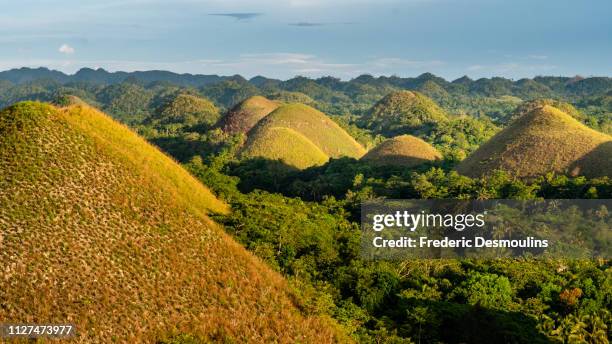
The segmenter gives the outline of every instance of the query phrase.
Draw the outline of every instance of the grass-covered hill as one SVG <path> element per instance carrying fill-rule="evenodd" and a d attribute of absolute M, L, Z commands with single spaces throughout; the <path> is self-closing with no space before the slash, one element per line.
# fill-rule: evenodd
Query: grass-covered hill
<path fill-rule="evenodd" d="M 470 176 L 480 176 L 489 174 L 495 170 L 504 170 L 518 177 L 533 177 L 551 172 L 573 175 L 583 175 L 588 177 L 611 176 L 612 166 L 612 137 L 589 128 L 562 111 L 549 105 L 536 108 L 519 118 L 484 144 L 458 165 L 457 169 L 460 173 Z"/>
<path fill-rule="evenodd" d="M 154 114 L 149 120 L 161 124 L 178 124 L 190 126 L 199 124 L 212 125 L 218 120 L 220 116 L 219 111 L 213 103 L 204 98 L 188 94 L 179 94 L 164 101 Z"/>
<path fill-rule="evenodd" d="M 230 110 L 221 120 L 219 125 L 223 131 L 230 134 L 245 133 L 257 124 L 257 122 L 279 107 L 278 103 L 261 96 L 252 96 L 241 102 Z"/>
<path fill-rule="evenodd" d="M 273 127 L 263 131 L 259 134 L 245 146 L 242 153 L 244 157 L 261 157 L 273 160 L 280 160 L 285 164 L 299 169 L 303 169 L 311 166 L 322 165 L 329 160 L 329 157 L 307 138 L 303 135 L 290 128 L 282 127 Z"/>
<path fill-rule="evenodd" d="M 175 162 L 129 130 L 93 108 L 78 105 L 61 108 L 39 103 L 25 102 L 0 111 L 0 320 L 35 323 L 70 322 L 76 325 L 78 342 L 153 342 L 181 333 L 200 337 L 207 342 L 330 342 L 338 339 L 335 327 L 323 318 L 303 316 L 298 310 L 295 299 L 287 290 L 285 281 L 236 243 L 217 225 L 206 216 L 209 212 L 228 213 L 228 207 Z"/>
<path fill-rule="evenodd" d="M 381 166 L 384 165 L 391 165 L 407 167 L 411 167 L 419 165 L 423 163 L 442 159 L 442 155 L 432 146 L 419 138 L 409 135 L 401 135 L 384 141 L 364 155 L 361 160 L 366 161 L 372 164 Z"/>
<path fill-rule="evenodd" d="M 257 152 L 260 157 L 290 161 L 295 161 L 298 151 L 290 144 L 282 144 L 300 136 L 298 149 L 304 149 L 309 145 L 304 142 L 309 141 L 313 146 L 318 148 L 320 152 L 314 151 L 302 160 L 311 162 L 310 166 L 318 164 L 322 159 L 321 151 L 325 156 L 334 158 L 345 157 L 359 158 L 365 153 L 365 149 L 352 137 L 337 124 L 323 113 L 306 105 L 295 103 L 281 106 L 265 117 L 253 128 L 249 131 L 247 141 L 243 150 L 243 156 L 249 156 L 253 152 Z M 286 128 L 291 130 L 280 131 L 275 128 Z M 268 141 L 274 136 L 274 141 Z"/>
<path fill-rule="evenodd" d="M 402 134 L 427 134 L 436 124 L 448 121 L 446 113 L 428 97 L 418 92 L 410 91 L 397 91 L 389 94 L 376 103 L 362 119 L 363 125 L 374 132 L 387 136 L 392 136 Z"/>

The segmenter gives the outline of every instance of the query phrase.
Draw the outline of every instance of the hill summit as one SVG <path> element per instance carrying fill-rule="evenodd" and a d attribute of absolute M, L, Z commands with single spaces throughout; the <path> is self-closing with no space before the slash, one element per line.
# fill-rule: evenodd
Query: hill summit
<path fill-rule="evenodd" d="M 224 132 L 231 134 L 246 133 L 257 124 L 257 122 L 279 107 L 278 103 L 261 96 L 253 96 L 241 102 L 234 107 L 222 118 L 219 125 Z"/>
<path fill-rule="evenodd" d="M 562 111 L 549 105 L 545 105 L 536 108 L 518 118 L 506 128 L 497 134 L 458 165 L 457 169 L 460 173 L 474 177 L 489 174 L 495 170 L 503 170 L 522 178 L 531 178 L 551 172 L 562 173 L 572 175 L 583 175 L 589 177 L 612 176 L 612 137 L 589 128 Z"/>
<path fill-rule="evenodd" d="M 58 108 L 45 104 L 28 102 L 17 104 L 0 112 L 0 266 L 0 318 L 4 321 L 42 323 L 47 322 L 68 322 L 76 324 L 77 342 L 156 342 L 181 333 L 188 333 L 208 342 L 329 342 L 338 334 L 326 319 L 303 316 L 295 305 L 295 298 L 287 292 L 284 280 L 236 243 L 206 215 L 211 212 L 227 213 L 228 207 L 175 162 L 129 130 L 98 111 L 81 105 Z"/>
<path fill-rule="evenodd" d="M 219 119 L 219 111 L 212 102 L 204 98 L 189 94 L 179 94 L 166 100 L 156 111 L 151 120 L 163 124 L 178 124 L 190 126 L 200 124 L 212 125 Z"/>
<path fill-rule="evenodd" d="M 551 99 L 544 98 L 535 100 L 522 102 L 510 115 L 505 118 L 500 119 L 505 123 L 510 123 L 515 120 L 522 116 L 547 105 L 554 107 L 569 115 L 574 118 L 578 120 L 584 119 L 585 116 L 577 109 L 572 105 L 568 103 L 562 101 Z"/>
<path fill-rule="evenodd" d="M 397 91 L 389 94 L 375 104 L 364 117 L 363 122 L 364 125 L 375 132 L 387 136 L 392 136 L 400 134 L 424 134 L 429 132 L 437 123 L 449 121 L 444 110 L 439 107 L 436 103 L 426 96 L 418 92 L 410 91 Z"/>
<path fill-rule="evenodd" d="M 359 158 L 365 153 L 365 149 L 352 137 L 337 124 L 323 113 L 306 105 L 295 103 L 281 106 L 265 117 L 248 133 L 247 141 L 242 151 L 242 157 L 261 157 L 276 160 L 280 159 L 288 165 L 299 168 L 303 168 L 324 163 L 330 158 L 348 157 Z M 286 128 L 281 131 L 277 128 Z"/>
<path fill-rule="evenodd" d="M 419 138 L 409 135 L 401 135 L 384 141 L 368 152 L 362 159 L 363 160 L 379 166 L 390 165 L 406 167 L 413 167 L 424 163 L 442 159 L 442 155 L 432 146 Z"/>

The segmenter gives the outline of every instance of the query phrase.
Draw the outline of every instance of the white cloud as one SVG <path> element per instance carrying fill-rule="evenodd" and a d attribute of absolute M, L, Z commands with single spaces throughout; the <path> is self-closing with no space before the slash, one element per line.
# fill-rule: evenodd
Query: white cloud
<path fill-rule="evenodd" d="M 69 45 L 67 44 L 63 44 L 59 47 L 58 51 L 61 53 L 68 55 L 73 54 L 75 53 L 75 49 Z"/>
<path fill-rule="evenodd" d="M 336 75 L 343 77 L 348 77 L 352 75 L 354 68 L 358 65 L 346 63 L 337 63 L 331 62 L 311 54 L 281 52 L 283 53 L 268 53 L 242 54 L 235 58 L 221 61 L 217 60 L 211 60 L 197 61 L 199 65 L 199 70 L 203 69 L 214 73 L 218 73 L 227 75 L 236 74 L 240 74 L 244 76 L 250 76 L 258 74 L 274 77 L 284 78 L 299 75 L 309 76 Z"/>

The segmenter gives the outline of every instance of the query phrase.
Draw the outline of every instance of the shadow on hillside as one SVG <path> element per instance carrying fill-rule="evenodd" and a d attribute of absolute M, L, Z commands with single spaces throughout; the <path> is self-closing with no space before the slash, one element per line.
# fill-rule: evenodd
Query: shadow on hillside
<path fill-rule="evenodd" d="M 384 166 L 388 168 L 392 168 L 395 166 L 399 166 L 407 168 L 414 168 L 425 165 L 430 165 L 435 162 L 430 160 L 398 154 L 399 155 L 388 155 L 384 157 L 384 159 L 377 160 L 373 160 L 372 163 L 380 167 Z"/>
<path fill-rule="evenodd" d="M 241 192 L 246 193 L 258 189 L 282 194 L 289 197 L 298 197 L 308 201 L 321 201 L 326 196 L 333 196 L 339 199 L 344 197 L 349 189 L 359 189 L 360 185 L 368 178 L 376 178 L 387 179 L 393 176 L 402 176 L 405 180 L 413 172 L 422 173 L 435 166 L 441 166 L 442 163 L 428 161 L 415 167 L 391 166 L 378 166 L 370 162 L 344 157 L 336 159 L 332 159 L 323 165 L 300 170 L 277 161 L 261 158 L 254 158 L 234 163 L 229 166 L 229 174 L 241 178 L 238 187 Z M 409 189 L 401 186 L 389 187 L 383 185 L 376 190 L 383 196 L 390 198 L 412 198 L 415 196 L 408 193 Z"/>
<path fill-rule="evenodd" d="M 400 305 L 399 309 L 408 309 L 406 321 L 415 329 L 412 333 L 419 334 L 419 324 L 415 324 L 411 317 L 411 310 L 420 307 L 426 310 L 426 321 L 421 325 L 420 334 L 420 342 L 424 343 L 434 342 L 483 344 L 498 343 L 523 343 L 546 344 L 559 344 L 537 330 L 537 324 L 536 320 L 522 313 L 502 310 L 496 310 L 464 304 L 450 302 L 425 300 L 413 298 L 399 299 Z M 414 341 L 419 342 L 418 336 L 413 336 Z"/>
<path fill-rule="evenodd" d="M 612 178 L 612 140 L 601 144 L 581 158 L 569 166 L 569 171 L 568 171 L 571 176 L 583 175 L 591 178 L 608 176 L 608 177 Z"/>
<path fill-rule="evenodd" d="M 279 160 L 274 160 L 262 158 L 250 158 L 234 163 L 230 165 L 230 174 L 239 177 L 240 181 L 237 188 L 243 193 L 247 193 L 257 189 L 279 193 L 284 193 L 286 185 L 296 176 L 299 171 L 297 168 L 286 164 Z"/>
<path fill-rule="evenodd" d="M 186 162 L 194 156 L 199 155 L 204 155 L 211 148 L 206 143 L 196 140 L 189 140 L 179 136 L 175 136 L 171 137 L 163 137 L 150 139 L 149 141 L 153 144 L 157 146 L 163 151 L 177 160 L 182 163 Z"/>

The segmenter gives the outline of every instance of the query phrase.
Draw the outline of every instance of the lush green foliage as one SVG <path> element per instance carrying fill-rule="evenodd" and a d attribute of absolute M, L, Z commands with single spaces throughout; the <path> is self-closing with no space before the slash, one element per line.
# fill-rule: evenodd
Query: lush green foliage
<path fill-rule="evenodd" d="M 259 77 L 247 80 L 239 76 L 232 77 L 181 75 L 165 72 L 109 73 L 103 70 L 83 69 L 73 76 L 41 69 L 25 69 L 0 72 L 0 107 L 4 107 L 21 100 L 33 100 L 52 101 L 60 94 L 72 94 L 95 106 L 100 105 L 104 110 L 128 123 L 137 123 L 153 113 L 158 104 L 155 99 L 171 90 L 191 88 L 202 96 L 212 100 L 219 109 L 226 110 L 252 95 L 264 95 L 271 99 L 287 102 L 297 102 L 311 105 L 330 115 L 363 115 L 378 101 L 393 91 L 404 90 L 415 90 L 431 98 L 450 114 L 467 114 L 477 117 L 486 117 L 504 122 L 521 102 L 543 98 L 551 98 L 574 104 L 586 117 L 585 122 L 602 131 L 610 133 L 611 114 L 610 97 L 612 78 L 599 78 L 539 77 L 514 81 L 502 78 L 472 80 L 466 77 L 450 82 L 431 74 L 426 73 L 414 78 L 360 76 L 347 82 L 329 77 L 314 80 L 300 77 L 284 81 Z"/>
<path fill-rule="evenodd" d="M 300 291 L 308 312 L 333 315 L 359 342 L 393 342 L 408 341 L 489 343 L 493 341 L 529 343 L 565 342 L 581 338 L 604 344 L 612 324 L 609 311 L 612 294 L 612 267 L 605 261 L 521 260 L 431 260 L 398 262 L 364 261 L 359 258 L 360 233 L 357 222 L 360 200 L 375 197 L 448 198 L 563 198 L 612 197 L 612 183 L 607 179 L 594 180 L 548 175 L 528 185 L 501 173 L 486 179 L 470 179 L 437 167 L 423 172 L 384 169 L 377 170 L 350 159 L 333 160 L 325 166 L 299 172 L 281 172 L 270 163 L 259 162 L 223 167 L 224 157 L 212 158 L 207 165 L 197 158 L 186 166 L 232 204 L 232 215 L 217 217 L 240 242 L 290 279 L 295 289 Z M 318 189 L 320 202 L 315 203 L 263 191 L 255 191 L 245 194 L 237 190 L 238 185 L 260 180 L 258 187 L 289 193 L 300 185 L 302 191 L 311 191 L 320 183 L 329 183 Z M 270 168 L 269 179 L 262 179 L 261 172 Z M 240 177 L 227 176 L 228 169 L 240 173 Z"/>

